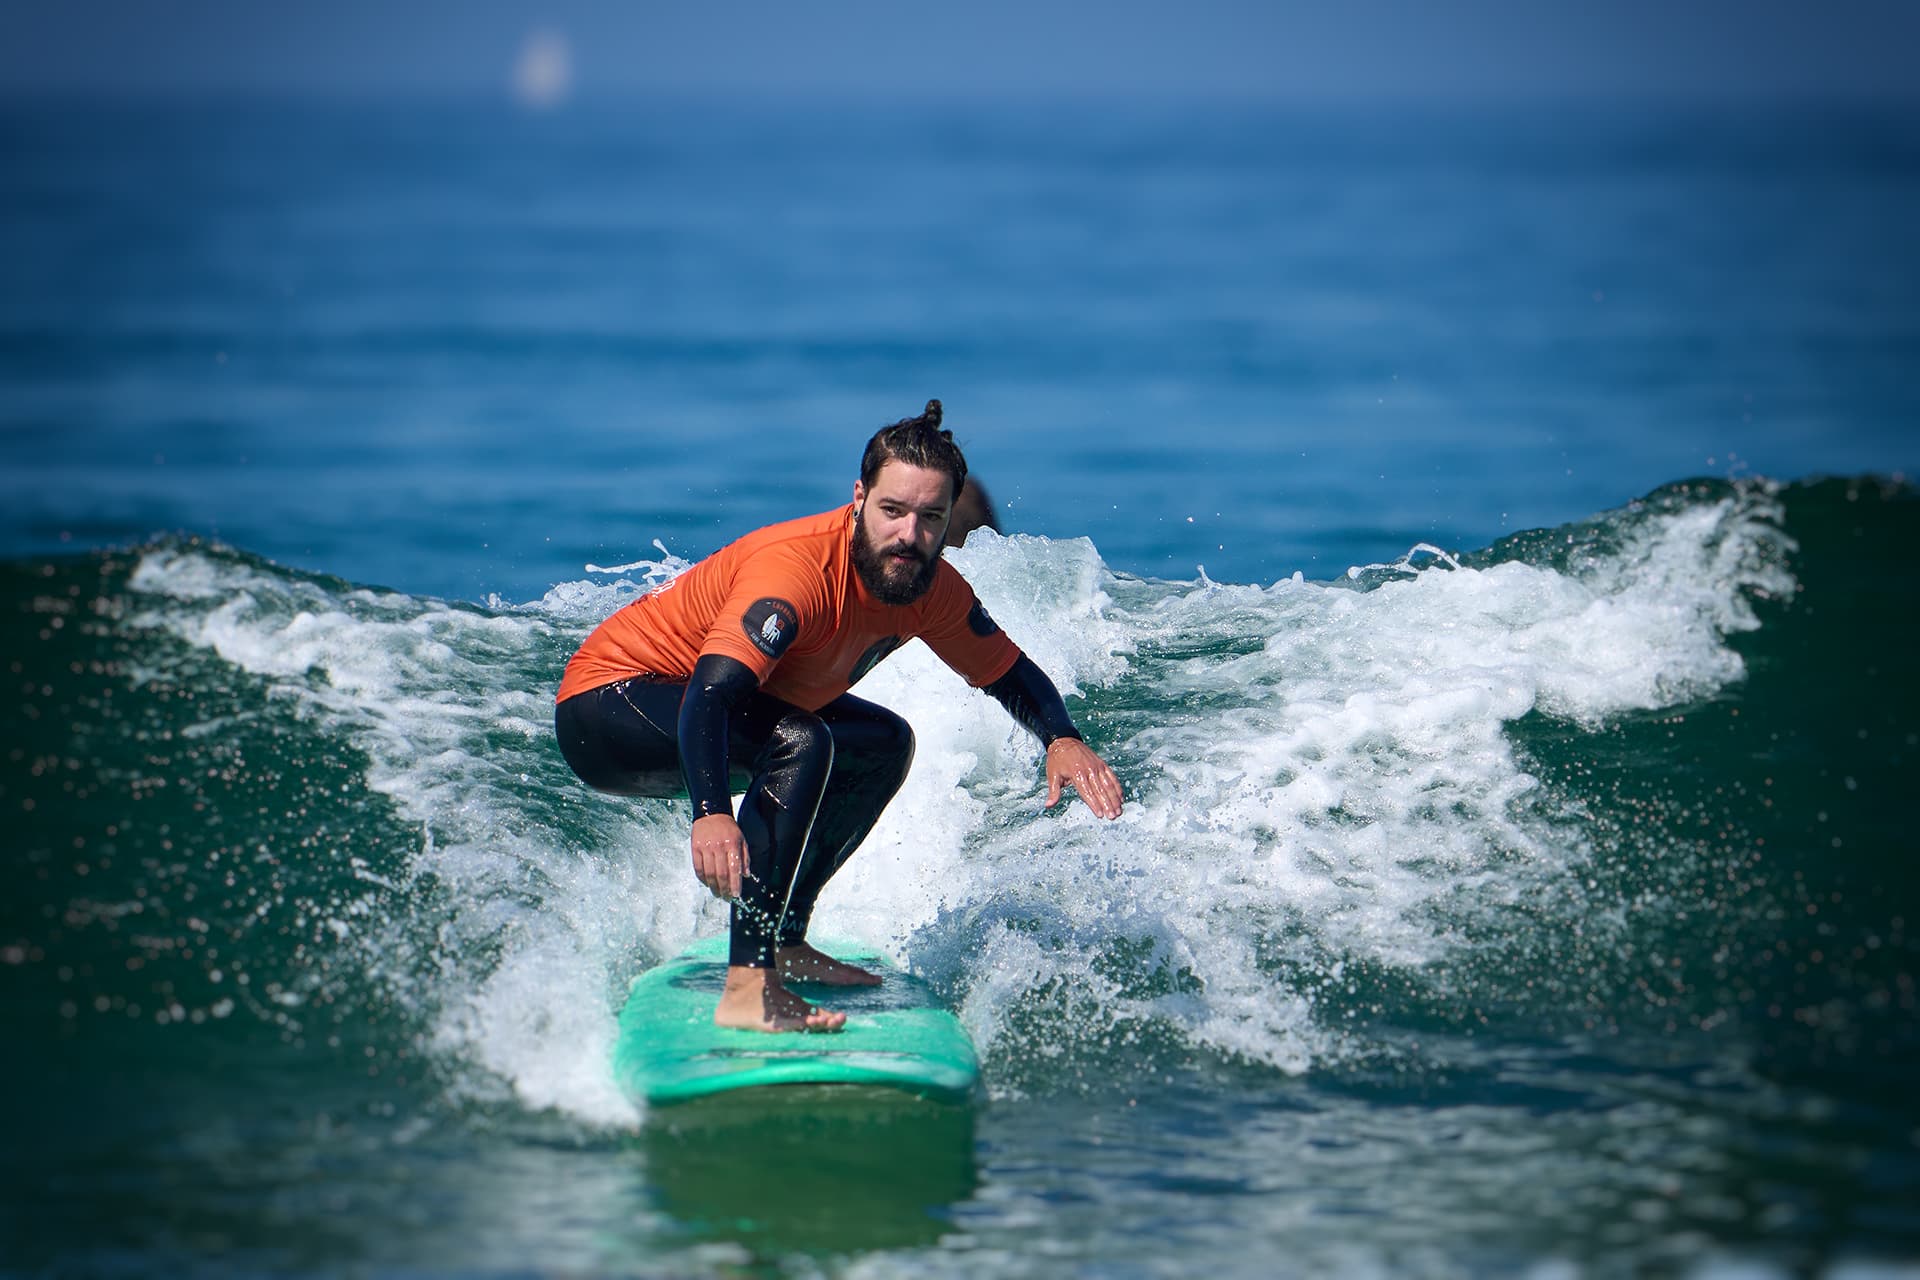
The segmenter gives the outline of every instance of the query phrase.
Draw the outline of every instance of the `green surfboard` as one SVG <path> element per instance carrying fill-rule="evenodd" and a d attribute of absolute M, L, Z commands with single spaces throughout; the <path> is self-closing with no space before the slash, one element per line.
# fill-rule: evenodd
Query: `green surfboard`
<path fill-rule="evenodd" d="M 924 982 L 902 971 L 869 947 L 821 944 L 821 949 L 845 961 L 884 973 L 878 987 L 832 987 L 795 983 L 792 988 L 812 1002 L 847 1013 L 847 1024 L 837 1033 L 766 1033 L 715 1027 L 711 1019 L 727 972 L 725 936 L 698 942 L 635 980 L 620 1018 L 613 1058 L 616 1081 L 628 1095 L 652 1105 L 685 1101 L 731 1090 L 790 1084 L 880 1086 L 943 1102 L 961 1102 L 970 1096 L 978 1080 L 978 1061 L 967 1033 Z"/>

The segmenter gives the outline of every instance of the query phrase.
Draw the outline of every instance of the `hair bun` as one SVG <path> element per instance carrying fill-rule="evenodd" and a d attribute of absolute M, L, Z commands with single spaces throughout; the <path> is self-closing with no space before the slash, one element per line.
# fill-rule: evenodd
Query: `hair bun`
<path fill-rule="evenodd" d="M 923 417 L 928 426 L 935 428 L 940 428 L 943 415 L 942 403 L 937 399 L 931 399 L 927 402 Z"/>

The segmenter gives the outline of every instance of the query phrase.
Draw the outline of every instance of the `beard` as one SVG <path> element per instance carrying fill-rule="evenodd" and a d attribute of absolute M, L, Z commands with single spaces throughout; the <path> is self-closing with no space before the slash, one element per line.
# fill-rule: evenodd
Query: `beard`
<path fill-rule="evenodd" d="M 852 562 L 868 591 L 884 604 L 897 606 L 913 604 L 931 588 L 939 563 L 941 548 L 936 548 L 931 556 L 922 558 L 907 542 L 876 550 L 868 536 L 863 519 L 856 518 L 852 544 Z M 893 558 L 898 555 L 911 557 L 907 563 Z"/>

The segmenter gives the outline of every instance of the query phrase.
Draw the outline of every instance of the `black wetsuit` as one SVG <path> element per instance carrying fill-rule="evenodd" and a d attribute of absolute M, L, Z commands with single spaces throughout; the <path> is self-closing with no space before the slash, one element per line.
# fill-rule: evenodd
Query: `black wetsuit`
<path fill-rule="evenodd" d="M 775 949 L 803 942 L 818 894 L 863 840 L 904 780 L 915 750 L 912 730 L 900 715 L 848 693 L 811 713 L 760 690 L 752 671 L 735 659 L 711 653 L 700 657 L 689 680 L 640 675 L 576 694 L 555 706 L 556 733 L 563 755 L 582 781 L 602 792 L 634 796 L 692 798 L 695 818 L 731 812 L 731 788 L 737 778 L 745 791 L 737 818 L 749 851 L 742 891 L 733 908 L 729 960 L 734 965 L 773 967 Z M 1044 743 L 1078 734 L 1053 684 L 1023 655 L 1004 676 L 983 688 Z"/>

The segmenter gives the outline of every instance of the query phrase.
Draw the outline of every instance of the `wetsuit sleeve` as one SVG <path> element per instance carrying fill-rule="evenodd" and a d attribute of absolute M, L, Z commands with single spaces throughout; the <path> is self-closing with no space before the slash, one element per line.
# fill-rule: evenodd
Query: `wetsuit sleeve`
<path fill-rule="evenodd" d="M 695 819 L 718 814 L 732 815 L 727 718 L 732 706 L 759 686 L 754 671 L 728 656 L 710 654 L 699 657 L 682 700 L 677 725 L 679 752 Z"/>
<path fill-rule="evenodd" d="M 1006 674 L 984 687 L 984 691 L 1001 703 L 1013 718 L 1029 730 L 1047 747 L 1060 738 L 1082 739 L 1075 726 L 1054 683 L 1023 653 Z"/>

